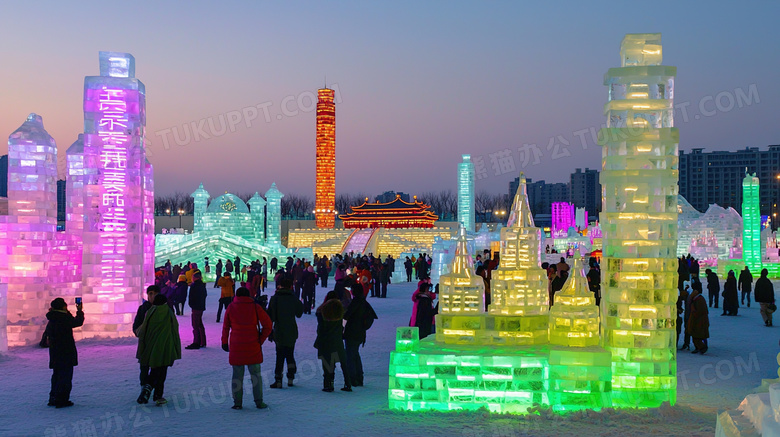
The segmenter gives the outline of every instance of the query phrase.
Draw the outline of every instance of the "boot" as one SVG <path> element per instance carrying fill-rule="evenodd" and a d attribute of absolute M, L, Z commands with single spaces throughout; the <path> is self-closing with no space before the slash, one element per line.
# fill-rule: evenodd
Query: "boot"
<path fill-rule="evenodd" d="M 287 383 L 288 387 L 292 387 L 294 386 L 293 381 L 294 383 L 294 379 L 292 378 L 288 378 L 288 379 Z"/>
<path fill-rule="evenodd" d="M 341 391 L 350 392 L 352 392 L 352 388 L 347 384 L 345 384 L 344 387 L 341 388 Z"/>
<path fill-rule="evenodd" d="M 148 384 L 147 384 L 143 386 L 141 393 L 138 398 L 137 401 L 138 404 L 147 404 L 151 395 L 152 391 L 152 386 Z"/>
<path fill-rule="evenodd" d="M 324 386 L 322 390 L 322 391 L 327 392 L 333 392 L 334 390 L 334 377 L 330 377 L 326 375 L 324 378 Z"/>
<path fill-rule="evenodd" d="M 276 379 L 274 383 L 270 385 L 270 388 L 276 389 L 280 389 L 284 387 L 283 386 L 281 378 L 277 379 Z"/>

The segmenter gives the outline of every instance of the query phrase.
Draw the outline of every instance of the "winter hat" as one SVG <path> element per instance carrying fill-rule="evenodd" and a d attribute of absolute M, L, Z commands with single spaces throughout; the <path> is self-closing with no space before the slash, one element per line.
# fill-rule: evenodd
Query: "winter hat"
<path fill-rule="evenodd" d="M 178 278 L 178 282 L 186 281 L 186 275 L 179 275 Z"/>
<path fill-rule="evenodd" d="M 307 271 L 310 272 L 314 272 L 314 270 L 313 266 L 308 266 Z"/>
<path fill-rule="evenodd" d="M 55 298 L 51 303 L 51 308 L 55 310 L 61 310 L 65 309 L 67 305 L 64 299 L 62 298 Z"/>

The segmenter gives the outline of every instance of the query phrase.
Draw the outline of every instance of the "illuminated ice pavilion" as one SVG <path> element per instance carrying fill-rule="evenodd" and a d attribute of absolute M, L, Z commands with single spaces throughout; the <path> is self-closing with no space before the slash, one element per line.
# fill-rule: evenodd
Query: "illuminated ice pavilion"
<path fill-rule="evenodd" d="M 194 202 L 194 228 L 191 234 L 175 234 L 165 233 L 156 235 L 156 265 L 163 265 L 168 259 L 174 264 L 190 261 L 199 263 L 208 256 L 214 265 L 218 259 L 233 259 L 237 256 L 246 261 L 283 256 L 292 253 L 280 244 L 280 232 L 281 220 L 280 201 L 283 195 L 273 183 L 263 199 L 258 192 L 246 203 L 237 196 L 227 193 L 219 196 L 209 202 L 210 195 L 201 184 L 192 195 Z"/>

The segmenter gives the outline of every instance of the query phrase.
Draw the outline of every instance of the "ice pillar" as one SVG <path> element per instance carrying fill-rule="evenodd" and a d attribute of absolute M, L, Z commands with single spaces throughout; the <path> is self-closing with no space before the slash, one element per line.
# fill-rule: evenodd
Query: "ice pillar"
<path fill-rule="evenodd" d="M 8 345 L 14 346 L 32 344 L 39 341 L 46 322 L 45 316 L 50 300 L 49 268 L 50 254 L 56 232 L 57 206 L 56 188 L 57 174 L 57 150 L 55 141 L 44 129 L 42 118 L 36 114 L 30 114 L 20 128 L 10 135 L 8 141 L 9 158 L 8 179 L 8 193 L 9 215 L 3 218 L 5 230 L 0 251 L 0 278 L 8 290 L 0 298 L 0 307 L 7 305 L 7 327 Z M 0 326 L 4 317 L 0 315 Z"/>
<path fill-rule="evenodd" d="M 745 265 L 749 267 L 753 274 L 760 272 L 762 264 L 761 259 L 761 240 L 760 236 L 761 226 L 761 219 L 759 205 L 760 201 L 759 194 L 759 179 L 754 175 L 746 174 L 742 184 L 743 191 L 742 204 L 743 232 L 743 237 L 742 252 Z"/>
<path fill-rule="evenodd" d="M 335 228 L 335 146 L 335 104 L 334 99 L 335 91 L 327 88 L 318 90 L 318 96 L 316 122 L 316 176 L 315 209 L 316 227 L 321 228 Z"/>
<path fill-rule="evenodd" d="M 153 191 L 151 184 L 152 170 L 147 164 L 144 147 L 145 125 L 145 88 L 143 83 L 135 78 L 135 59 L 128 53 L 100 52 L 100 76 L 86 77 L 84 89 L 84 168 L 96 171 L 94 177 L 85 185 L 83 245 L 83 299 L 86 316 L 83 332 L 85 337 L 103 336 L 112 337 L 132 336 L 132 321 L 148 280 L 149 259 L 144 252 L 153 248 L 146 237 L 154 230 L 149 225 L 148 207 Z"/>
<path fill-rule="evenodd" d="M 265 194 L 267 205 L 267 216 L 266 220 L 267 224 L 266 237 L 266 245 L 272 248 L 281 248 L 281 200 L 284 196 L 276 187 L 276 183 L 273 183 L 269 189 Z"/>
<path fill-rule="evenodd" d="M 256 238 L 259 244 L 264 244 L 265 240 L 265 210 L 266 202 L 257 192 L 249 199 L 248 203 L 250 207 L 250 212 L 252 219 L 255 240 Z"/>
<path fill-rule="evenodd" d="M 541 230 L 535 226 L 528 202 L 525 176 L 521 173 L 518 187 L 506 227 L 501 229 L 500 256 L 500 267 L 492 272 L 490 313 L 497 316 L 496 325 L 499 332 L 510 332 L 509 326 L 517 325 L 523 327 L 513 335 L 505 334 L 511 343 L 528 345 L 546 343 L 548 339 L 549 305 L 548 283 L 546 271 L 539 267 Z"/>
<path fill-rule="evenodd" d="M 475 170 L 474 165 L 471 161 L 470 155 L 464 154 L 462 157 L 462 162 L 458 164 L 458 222 L 469 232 L 475 232 Z"/>
<path fill-rule="evenodd" d="M 676 339 L 677 263 L 676 256 L 677 234 L 678 130 L 673 127 L 673 106 L 675 67 L 662 66 L 661 34 L 627 34 L 621 44 L 622 67 L 609 69 L 603 83 L 609 87 L 609 100 L 604 109 L 608 125 L 600 131 L 599 138 L 603 159 L 600 179 L 603 190 L 603 207 L 600 219 L 603 232 L 603 259 L 601 317 L 604 347 L 612 353 L 612 397 L 614 405 L 656 407 L 665 402 L 676 403 Z"/>
<path fill-rule="evenodd" d="M 202 182 L 196 191 L 192 193 L 194 208 L 194 225 L 193 232 L 197 232 L 202 230 L 203 222 L 203 214 L 207 211 L 208 201 L 210 195 L 204 188 Z"/>

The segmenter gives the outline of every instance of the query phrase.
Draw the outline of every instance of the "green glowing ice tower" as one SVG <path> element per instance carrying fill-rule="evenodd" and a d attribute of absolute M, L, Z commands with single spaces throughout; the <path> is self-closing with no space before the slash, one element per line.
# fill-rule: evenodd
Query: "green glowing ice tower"
<path fill-rule="evenodd" d="M 612 401 L 615 406 L 655 407 L 666 401 L 673 404 L 676 400 L 676 335 L 677 265 L 676 256 L 677 234 L 678 130 L 673 127 L 673 102 L 676 67 L 662 66 L 661 34 L 627 34 L 622 42 L 620 50 L 622 67 L 609 69 L 603 82 L 609 89 L 609 100 L 604 108 L 608 126 L 599 132 L 599 145 L 603 147 L 600 181 L 603 189 L 603 206 L 600 218 L 603 232 L 603 261 L 601 315 L 604 347 L 612 353 Z"/>
<path fill-rule="evenodd" d="M 745 265 L 749 267 L 753 273 L 760 272 L 762 264 L 761 259 L 761 240 L 760 236 L 761 226 L 761 219 L 759 205 L 759 181 L 754 172 L 753 176 L 747 173 L 742 183 L 743 193 L 742 211 L 743 225 L 743 258 Z"/>

